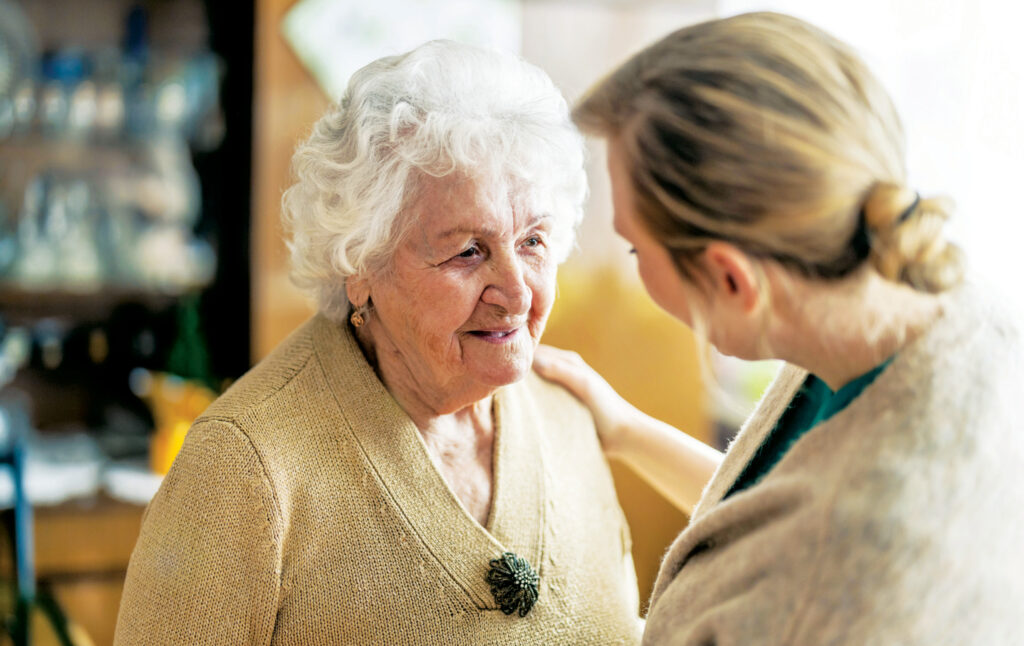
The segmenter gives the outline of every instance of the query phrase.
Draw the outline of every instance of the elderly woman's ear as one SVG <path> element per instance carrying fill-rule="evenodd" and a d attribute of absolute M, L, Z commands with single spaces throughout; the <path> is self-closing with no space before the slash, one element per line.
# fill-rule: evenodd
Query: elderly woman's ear
<path fill-rule="evenodd" d="M 369 283 L 363 276 L 349 276 L 345 282 L 345 286 L 347 298 L 354 308 L 359 308 L 366 304 L 370 298 L 370 288 Z"/>

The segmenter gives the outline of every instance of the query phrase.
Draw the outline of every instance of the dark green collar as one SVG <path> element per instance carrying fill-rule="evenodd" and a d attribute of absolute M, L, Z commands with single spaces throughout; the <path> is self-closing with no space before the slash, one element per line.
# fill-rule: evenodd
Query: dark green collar
<path fill-rule="evenodd" d="M 726 498 L 759 482 L 803 435 L 843 410 L 873 382 L 892 362 L 892 358 L 851 381 L 836 391 L 832 391 L 824 381 L 809 373 L 803 384 L 773 428 L 727 493 Z"/>
<path fill-rule="evenodd" d="M 827 420 L 845 408 L 876 379 L 879 374 L 892 362 L 892 357 L 874 368 L 844 385 L 837 391 L 832 391 L 826 383 L 815 375 L 810 374 L 804 384 L 804 389 L 814 389 L 818 394 L 818 409 L 813 419 L 811 428 Z"/>

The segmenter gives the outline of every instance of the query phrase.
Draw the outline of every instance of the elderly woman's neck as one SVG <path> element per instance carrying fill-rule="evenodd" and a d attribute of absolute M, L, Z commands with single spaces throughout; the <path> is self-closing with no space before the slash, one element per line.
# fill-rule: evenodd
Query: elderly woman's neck
<path fill-rule="evenodd" d="M 437 432 L 449 435 L 460 431 L 487 434 L 493 431 L 492 397 L 494 390 L 457 384 L 432 384 L 431 380 L 416 376 L 416 368 L 429 369 L 423 366 L 411 366 L 382 333 L 374 335 L 372 323 L 356 330 L 356 338 L 364 356 L 388 391 L 425 436 Z"/>
<path fill-rule="evenodd" d="M 908 286 L 886 280 L 872 270 L 837 284 L 818 281 L 796 281 L 780 292 L 774 289 L 776 321 L 769 333 L 769 341 L 775 357 L 805 368 L 823 380 L 832 390 L 836 390 L 881 364 L 925 332 L 942 311 L 942 300 L 934 295 L 917 291 Z"/>

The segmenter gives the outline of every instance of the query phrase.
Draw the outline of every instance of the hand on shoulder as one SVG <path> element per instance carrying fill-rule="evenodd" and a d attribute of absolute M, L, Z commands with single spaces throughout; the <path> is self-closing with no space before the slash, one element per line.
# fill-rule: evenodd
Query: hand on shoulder
<path fill-rule="evenodd" d="M 622 433 L 628 425 L 630 418 L 638 414 L 637 410 L 617 393 L 608 383 L 575 352 L 540 344 L 535 352 L 533 367 L 540 376 L 563 386 L 591 410 L 599 437 L 606 453 L 614 454 L 619 447 Z"/>

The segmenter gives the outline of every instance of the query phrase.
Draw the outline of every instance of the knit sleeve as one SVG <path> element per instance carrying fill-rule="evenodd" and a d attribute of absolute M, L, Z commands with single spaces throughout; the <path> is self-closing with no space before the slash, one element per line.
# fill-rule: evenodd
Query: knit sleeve
<path fill-rule="evenodd" d="M 224 421 L 198 422 L 189 432 L 181 452 L 148 509 L 129 566 L 116 628 L 115 645 L 201 644 L 208 645 L 270 644 L 274 628 L 280 587 L 280 513 L 260 457 L 247 437 L 236 427 Z"/>

